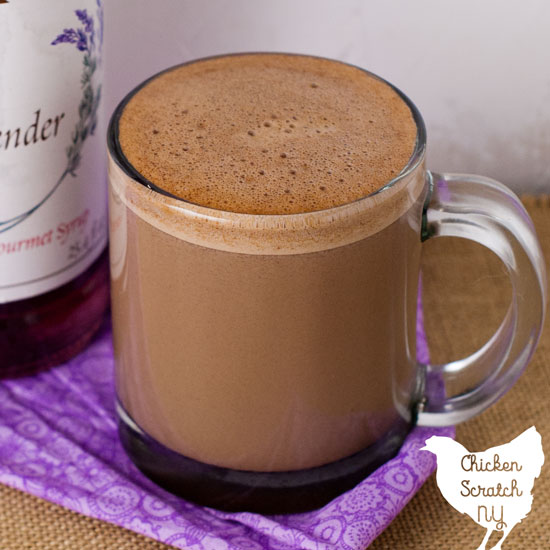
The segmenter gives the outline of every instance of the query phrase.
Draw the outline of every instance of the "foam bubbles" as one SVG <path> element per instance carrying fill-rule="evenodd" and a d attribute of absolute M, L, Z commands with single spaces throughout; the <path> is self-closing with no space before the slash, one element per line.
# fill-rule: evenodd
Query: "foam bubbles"
<path fill-rule="evenodd" d="M 389 86 L 354 67 L 322 59 L 271 54 L 224 57 L 197 62 L 174 69 L 152 80 L 129 101 L 120 119 L 120 140 L 124 154 L 136 169 L 156 185 L 183 199 L 211 208 L 255 214 L 288 214 L 320 210 L 351 202 L 378 189 L 400 172 L 411 156 L 416 138 L 416 126 L 408 106 Z"/>

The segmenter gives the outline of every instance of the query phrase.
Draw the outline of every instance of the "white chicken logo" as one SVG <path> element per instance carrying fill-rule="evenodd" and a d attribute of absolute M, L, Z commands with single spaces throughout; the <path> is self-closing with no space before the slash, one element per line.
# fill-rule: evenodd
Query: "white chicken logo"
<path fill-rule="evenodd" d="M 544 459 L 541 436 L 533 426 L 507 444 L 491 448 L 483 452 L 471 453 L 459 443 L 448 437 L 434 436 L 430 437 L 422 449 L 434 453 L 437 458 L 437 467 L 436 481 L 443 496 L 454 508 L 463 514 L 467 514 L 480 525 L 486 528 L 487 532 L 478 550 L 484 550 L 493 530 L 503 531 L 503 535 L 493 549 L 500 550 L 504 541 L 512 529 L 528 515 L 531 509 L 533 498 L 531 491 L 535 480 L 540 474 Z"/>

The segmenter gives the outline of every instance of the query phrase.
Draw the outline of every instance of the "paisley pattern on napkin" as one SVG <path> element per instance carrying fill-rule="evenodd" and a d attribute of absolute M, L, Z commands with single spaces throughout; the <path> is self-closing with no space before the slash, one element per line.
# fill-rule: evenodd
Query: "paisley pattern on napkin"
<path fill-rule="evenodd" d="M 250 513 L 227 513 L 193 505 L 162 490 L 142 475 L 131 463 L 118 440 L 114 408 L 113 359 L 110 325 L 107 321 L 92 345 L 80 355 L 67 363 L 39 375 L 0 383 L 0 482 L 22 490 L 75 511 L 119 525 L 176 547 L 197 550 L 326 549 L 363 550 L 395 517 L 429 476 L 435 467 L 435 456 L 418 450 L 431 435 L 453 435 L 454 429 L 415 428 L 407 438 L 399 454 L 354 488 L 317 511 L 293 515 L 267 516 Z M 427 359 L 427 347 L 424 338 L 420 338 L 418 354 L 421 361 Z M 422 316 L 419 310 L 418 322 L 421 336 Z"/>

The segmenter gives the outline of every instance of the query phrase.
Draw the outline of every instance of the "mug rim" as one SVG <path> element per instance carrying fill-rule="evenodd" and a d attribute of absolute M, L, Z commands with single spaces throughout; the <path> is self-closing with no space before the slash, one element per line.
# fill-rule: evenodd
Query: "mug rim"
<path fill-rule="evenodd" d="M 148 189 L 163 196 L 176 201 L 183 207 L 187 205 L 214 212 L 220 215 L 227 214 L 246 217 L 274 219 L 279 219 L 283 217 L 322 214 L 344 207 L 360 203 L 381 194 L 395 186 L 399 182 L 411 175 L 422 162 L 425 156 L 426 144 L 426 127 L 420 111 L 408 96 L 393 84 L 376 74 L 357 65 L 326 57 L 307 54 L 283 52 L 259 51 L 239 52 L 213 55 L 194 59 L 171 66 L 156 73 L 140 83 L 128 92 L 119 103 L 113 112 L 110 119 L 107 132 L 107 149 L 112 159 L 123 171 L 128 176 Z M 149 83 L 164 74 L 188 65 L 221 58 L 245 56 L 251 55 L 270 55 L 293 56 L 323 60 L 348 66 L 359 70 L 385 84 L 395 91 L 410 109 L 417 129 L 415 145 L 411 156 L 399 174 L 371 193 L 348 202 L 317 210 L 294 213 L 270 214 L 256 214 L 244 212 L 237 212 L 203 205 L 178 196 L 158 186 L 148 179 L 137 170 L 128 159 L 122 150 L 119 138 L 119 122 L 125 107 L 134 96 Z"/>

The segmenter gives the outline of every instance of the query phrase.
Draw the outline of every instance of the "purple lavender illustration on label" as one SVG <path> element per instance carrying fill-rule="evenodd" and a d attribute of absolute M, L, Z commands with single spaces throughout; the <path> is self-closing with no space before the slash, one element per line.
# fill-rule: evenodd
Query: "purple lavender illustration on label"
<path fill-rule="evenodd" d="M 71 134 L 71 140 L 66 149 L 67 162 L 65 168 L 48 192 L 35 204 L 25 211 L 7 220 L 0 220 L 0 233 L 5 232 L 22 223 L 38 210 L 55 192 L 68 176 L 76 177 L 78 168 L 82 158 L 82 148 L 87 138 L 95 133 L 98 121 L 98 110 L 101 99 L 101 85 L 94 86 L 93 76 L 101 62 L 104 22 L 102 0 L 96 0 L 97 8 L 95 16 L 88 13 L 87 9 L 75 10 L 75 14 L 79 24 L 76 28 L 65 28 L 51 43 L 52 47 L 62 44 L 73 44 L 79 52 L 83 53 L 83 65 L 80 82 L 82 93 L 82 97 L 78 106 L 78 117 L 77 122 Z"/>

